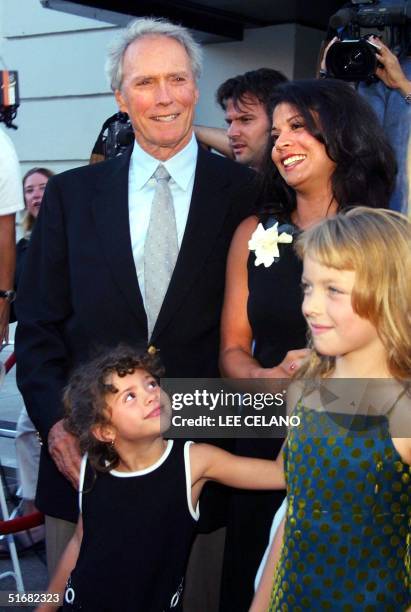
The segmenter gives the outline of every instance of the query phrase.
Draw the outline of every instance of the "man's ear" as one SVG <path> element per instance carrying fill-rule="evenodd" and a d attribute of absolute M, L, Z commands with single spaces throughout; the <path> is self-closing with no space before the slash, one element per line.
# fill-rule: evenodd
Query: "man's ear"
<path fill-rule="evenodd" d="M 115 438 L 115 430 L 109 425 L 96 424 L 92 428 L 92 433 L 95 438 L 99 441 L 105 443 L 109 443 L 114 442 Z"/>
<path fill-rule="evenodd" d="M 123 112 L 128 113 L 128 109 L 125 101 L 121 92 L 121 90 L 117 89 L 116 89 L 114 93 L 117 104 L 120 111 Z"/>

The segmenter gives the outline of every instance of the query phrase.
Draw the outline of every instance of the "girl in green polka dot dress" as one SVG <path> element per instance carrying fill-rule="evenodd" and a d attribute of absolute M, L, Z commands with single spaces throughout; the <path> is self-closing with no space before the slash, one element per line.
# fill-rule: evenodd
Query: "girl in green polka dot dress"
<path fill-rule="evenodd" d="M 295 412 L 300 418 L 300 426 L 289 432 L 284 451 L 288 504 L 283 526 L 284 536 L 276 538 L 263 576 L 272 575 L 278 558 L 269 604 L 269 611 L 331 610 L 336 611 L 402 611 L 411 606 L 410 569 L 411 467 L 411 224 L 405 217 L 393 212 L 360 207 L 322 222 L 301 235 L 296 250 L 304 261 L 302 282 L 304 291 L 303 312 L 308 324 L 313 348 L 310 359 L 301 369 L 291 395 L 298 392 Z M 257 605 L 258 594 L 251 610 L 267 610 L 268 603 Z"/>

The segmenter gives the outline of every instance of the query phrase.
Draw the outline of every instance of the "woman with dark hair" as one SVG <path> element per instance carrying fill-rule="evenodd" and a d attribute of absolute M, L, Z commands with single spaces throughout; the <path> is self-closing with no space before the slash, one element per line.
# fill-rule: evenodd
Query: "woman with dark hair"
<path fill-rule="evenodd" d="M 330 178 L 329 188 L 338 210 L 364 201 L 371 207 L 388 207 L 389 198 L 394 186 L 396 169 L 395 157 L 386 137 L 369 104 L 345 83 L 335 80 L 309 80 L 292 82 L 279 88 L 271 97 L 272 108 L 286 105 L 298 110 L 298 117 L 303 123 L 308 133 L 324 146 L 327 156 L 335 166 Z M 285 173 L 286 169 L 279 158 L 278 151 L 282 151 L 282 147 L 277 145 L 279 133 L 273 124 L 273 139 L 274 149 L 266 157 L 264 179 L 273 182 L 281 201 L 280 207 L 289 215 L 295 215 L 295 210 L 301 206 L 301 197 L 304 187 L 293 172 Z"/>
<path fill-rule="evenodd" d="M 307 353 L 306 344 L 306 325 L 301 313 L 302 293 L 300 288 L 301 264 L 294 252 L 292 241 L 298 233 L 349 206 L 360 204 L 375 207 L 387 207 L 396 172 L 394 155 L 372 110 L 362 98 L 344 82 L 312 80 L 283 84 L 273 94 L 273 115 L 271 160 L 267 161 L 264 175 L 265 193 L 271 193 L 275 201 L 241 223 L 234 236 L 228 257 L 225 296 L 222 319 L 220 364 L 223 376 L 240 379 L 255 378 L 286 379 L 296 372 Z M 232 497 L 227 533 L 222 588 L 221 611 L 248 611 L 252 599 L 254 577 L 266 545 L 272 517 L 281 502 L 281 496 L 275 493 L 235 492 Z M 277 454 L 281 446 L 281 439 L 238 439 L 237 450 L 239 454 L 267 458 Z M 280 382 L 280 390 L 284 389 L 284 382 Z"/>

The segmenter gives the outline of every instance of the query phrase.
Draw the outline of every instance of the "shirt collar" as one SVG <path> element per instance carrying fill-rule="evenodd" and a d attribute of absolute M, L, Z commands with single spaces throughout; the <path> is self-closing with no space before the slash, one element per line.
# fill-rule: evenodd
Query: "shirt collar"
<path fill-rule="evenodd" d="M 164 165 L 171 177 L 181 189 L 186 190 L 195 171 L 197 161 L 198 149 L 198 144 L 193 134 L 188 144 L 180 151 L 168 160 L 163 162 L 153 157 L 141 148 L 135 140 L 130 164 L 134 177 L 135 186 L 137 190 L 142 189 L 147 182 L 152 177 L 160 162 Z"/>

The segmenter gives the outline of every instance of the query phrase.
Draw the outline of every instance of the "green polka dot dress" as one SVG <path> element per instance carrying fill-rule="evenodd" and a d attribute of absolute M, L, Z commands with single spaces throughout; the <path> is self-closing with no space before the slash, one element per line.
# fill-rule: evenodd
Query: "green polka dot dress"
<path fill-rule="evenodd" d="M 352 423 L 348 430 L 342 424 L 347 415 L 334 415 L 332 420 L 327 413 L 305 408 L 299 402 L 296 411 L 301 421 L 300 427 L 290 432 L 284 456 L 287 485 L 288 504 L 283 547 L 274 581 L 270 605 L 270 612 L 312 610 L 397 612 L 405 610 L 411 605 L 410 576 L 411 468 L 403 463 L 391 440 L 387 419 L 383 417 L 358 417 L 362 422 Z"/>

